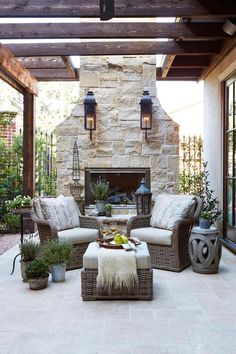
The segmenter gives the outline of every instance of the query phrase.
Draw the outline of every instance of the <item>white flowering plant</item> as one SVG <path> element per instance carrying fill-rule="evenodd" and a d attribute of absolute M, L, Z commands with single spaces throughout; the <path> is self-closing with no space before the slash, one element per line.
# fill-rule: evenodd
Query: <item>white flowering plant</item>
<path fill-rule="evenodd" d="M 32 198 L 30 196 L 26 196 L 18 195 L 12 200 L 8 200 L 7 199 L 6 204 L 8 211 L 9 211 L 26 206 L 30 207 L 31 206 Z"/>

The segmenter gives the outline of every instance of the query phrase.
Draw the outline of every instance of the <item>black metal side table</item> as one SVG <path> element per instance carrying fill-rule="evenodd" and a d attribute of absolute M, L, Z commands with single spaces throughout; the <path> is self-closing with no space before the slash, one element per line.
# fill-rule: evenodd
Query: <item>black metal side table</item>
<path fill-rule="evenodd" d="M 13 213 L 20 216 L 21 228 L 20 226 L 21 233 L 20 244 L 22 244 L 24 239 L 24 218 L 25 216 L 29 216 L 31 213 L 31 207 L 26 206 L 24 207 L 20 207 L 22 208 L 15 209 Z M 18 253 L 14 258 L 13 263 L 11 275 L 14 273 L 15 268 L 15 264 L 17 257 L 21 255 L 21 253 Z"/>
<path fill-rule="evenodd" d="M 218 230 L 217 228 L 206 229 L 202 229 L 199 227 L 193 227 L 189 240 L 189 252 L 193 270 L 195 272 L 203 274 L 213 274 L 218 272 L 219 264 L 221 256 L 222 251 L 222 247 Z"/>

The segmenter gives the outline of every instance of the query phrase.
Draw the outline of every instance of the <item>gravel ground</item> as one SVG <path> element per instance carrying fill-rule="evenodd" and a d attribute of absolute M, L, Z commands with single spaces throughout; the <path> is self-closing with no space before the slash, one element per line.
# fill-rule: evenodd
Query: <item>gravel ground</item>
<path fill-rule="evenodd" d="M 15 245 L 20 242 L 20 233 L 16 234 L 4 234 L 0 235 L 0 255 L 2 254 L 9 249 Z"/>

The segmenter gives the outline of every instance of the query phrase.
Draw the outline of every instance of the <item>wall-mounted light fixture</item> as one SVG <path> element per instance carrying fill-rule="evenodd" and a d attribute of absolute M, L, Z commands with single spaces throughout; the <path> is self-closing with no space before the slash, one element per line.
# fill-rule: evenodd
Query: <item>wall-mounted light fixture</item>
<path fill-rule="evenodd" d="M 115 16 L 115 7 L 114 0 L 100 0 L 100 20 L 105 21 L 103 20 L 108 20 Z"/>
<path fill-rule="evenodd" d="M 236 30 L 236 18 L 228 18 L 230 19 L 226 19 L 226 21 L 224 23 L 223 27 L 223 31 L 229 35 L 233 36 L 235 34 Z"/>
<path fill-rule="evenodd" d="M 88 92 L 84 101 L 84 126 L 85 130 L 89 130 L 90 132 L 90 140 L 92 140 L 92 131 L 95 130 L 96 130 L 96 106 L 97 104 L 94 96 L 93 91 L 88 91 Z"/>
<path fill-rule="evenodd" d="M 143 130 L 145 130 L 145 140 L 147 140 L 147 130 L 153 129 L 152 128 L 152 100 L 150 96 L 149 97 L 149 92 L 146 90 L 143 91 L 143 96 L 141 97 L 140 104 L 141 109 L 140 122 L 140 128 Z"/>

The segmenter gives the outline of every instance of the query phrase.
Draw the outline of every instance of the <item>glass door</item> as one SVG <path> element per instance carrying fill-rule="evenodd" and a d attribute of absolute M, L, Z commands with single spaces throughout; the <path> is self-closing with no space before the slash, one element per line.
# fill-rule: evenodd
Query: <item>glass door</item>
<path fill-rule="evenodd" d="M 234 243 L 236 248 L 236 106 L 235 108 L 236 100 L 236 74 L 229 79 L 225 83 L 225 120 L 224 125 L 225 129 L 224 138 L 224 186 L 224 233 L 225 241 L 228 241 L 233 247 Z"/>

